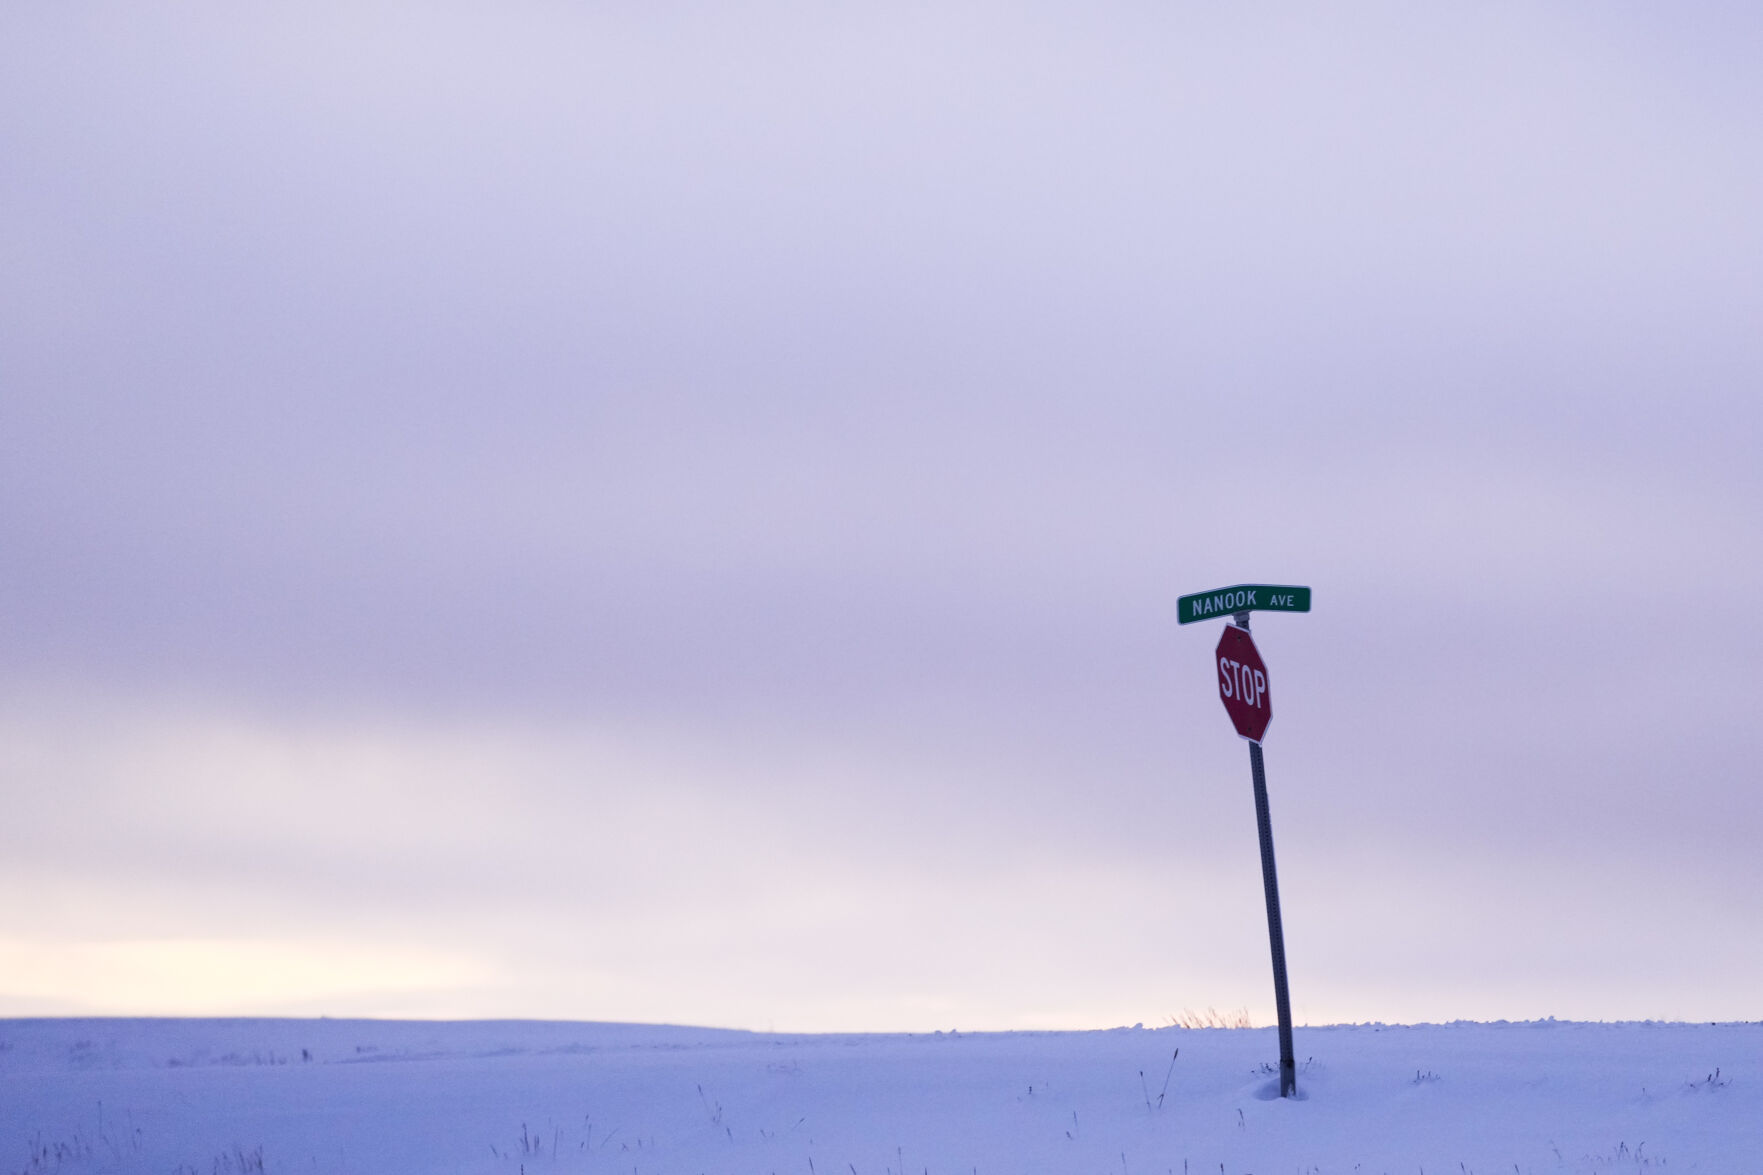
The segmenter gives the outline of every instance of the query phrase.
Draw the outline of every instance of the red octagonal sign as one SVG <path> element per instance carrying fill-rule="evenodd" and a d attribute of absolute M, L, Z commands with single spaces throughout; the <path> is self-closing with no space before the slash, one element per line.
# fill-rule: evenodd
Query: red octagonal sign
<path fill-rule="evenodd" d="M 1238 626 L 1226 624 L 1216 650 L 1220 696 L 1238 734 L 1245 738 L 1258 743 L 1262 740 L 1271 717 L 1266 667 L 1248 632 Z"/>

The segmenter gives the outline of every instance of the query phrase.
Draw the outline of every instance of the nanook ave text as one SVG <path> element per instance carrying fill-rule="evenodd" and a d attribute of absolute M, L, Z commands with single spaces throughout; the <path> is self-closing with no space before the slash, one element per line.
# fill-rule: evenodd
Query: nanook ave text
<path fill-rule="evenodd" d="M 1193 598 L 1190 602 L 1190 614 L 1188 619 L 1265 607 L 1276 608 L 1292 608 L 1296 605 L 1295 594 L 1279 594 L 1268 591 L 1264 605 L 1258 598 L 1267 589 L 1257 588 L 1230 589 L 1210 595 Z"/>

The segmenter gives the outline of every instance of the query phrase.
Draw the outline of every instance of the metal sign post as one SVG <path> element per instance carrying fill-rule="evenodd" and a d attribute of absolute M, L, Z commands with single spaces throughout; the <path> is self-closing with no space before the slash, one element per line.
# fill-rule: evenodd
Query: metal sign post
<path fill-rule="evenodd" d="M 1288 984 L 1277 876 L 1262 747 L 1259 739 L 1249 740 L 1250 759 L 1274 982 L 1280 1054 L 1279 1071 L 1281 1097 L 1290 1097 L 1296 1093 L 1295 1062 Z M 1247 612 L 1235 614 L 1234 621 L 1246 634 L 1249 629 L 1249 616 Z"/>
<path fill-rule="evenodd" d="M 1239 735 L 1248 740 L 1274 979 L 1280 1053 L 1279 1074 L 1281 1098 L 1296 1094 L 1295 1063 L 1286 962 L 1262 743 L 1271 716 L 1269 674 L 1249 634 L 1251 610 L 1309 611 L 1310 588 L 1263 585 L 1241 585 L 1180 598 L 1178 620 L 1181 624 L 1229 613 L 1235 623 L 1225 628 L 1214 656 L 1221 699 Z"/>

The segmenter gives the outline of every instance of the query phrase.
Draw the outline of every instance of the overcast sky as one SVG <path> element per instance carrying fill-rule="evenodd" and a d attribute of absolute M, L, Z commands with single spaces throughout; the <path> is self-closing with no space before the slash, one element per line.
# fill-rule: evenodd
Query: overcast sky
<path fill-rule="evenodd" d="M 1247 753 L 1218 703 L 1210 661 L 1220 622 L 1177 627 L 1177 595 L 1247 581 L 1311 585 L 1315 611 L 1256 619 L 1275 704 L 1266 750 L 1297 1019 L 1755 1018 L 1763 955 L 1763 685 L 1763 21 L 1751 6 L 1300 6 L 135 5 L 25 4 L 0 16 L 0 1014 L 124 1013 L 541 1016 L 807 1029 L 1094 1027 L 1272 1003 Z"/>

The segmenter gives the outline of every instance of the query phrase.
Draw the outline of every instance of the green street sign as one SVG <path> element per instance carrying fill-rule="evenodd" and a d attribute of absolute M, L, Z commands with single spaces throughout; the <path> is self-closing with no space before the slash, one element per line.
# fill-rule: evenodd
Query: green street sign
<path fill-rule="evenodd" d="M 1178 623 L 1182 624 L 1230 615 L 1236 612 L 1263 610 L 1294 612 L 1308 612 L 1311 607 L 1311 588 L 1303 586 L 1244 584 L 1181 597 L 1178 601 Z"/>

